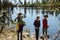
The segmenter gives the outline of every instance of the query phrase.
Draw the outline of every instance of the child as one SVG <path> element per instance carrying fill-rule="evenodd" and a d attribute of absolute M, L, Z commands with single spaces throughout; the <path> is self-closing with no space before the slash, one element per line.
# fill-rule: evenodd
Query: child
<path fill-rule="evenodd" d="M 47 30 L 49 26 L 48 25 L 47 21 L 48 15 L 45 15 L 43 21 L 43 35 L 46 34 L 47 36 Z"/>
<path fill-rule="evenodd" d="M 22 40 L 22 38 L 23 26 L 25 26 L 25 23 L 22 18 L 26 18 L 22 16 L 22 13 L 19 13 L 15 20 L 15 22 L 17 18 L 18 29 L 17 31 L 18 33 L 17 37 L 18 35 L 18 40 L 19 40 L 19 33 L 21 33 L 21 37 L 20 40 Z"/>
<path fill-rule="evenodd" d="M 40 19 L 39 21 L 40 17 L 38 15 L 37 18 L 34 22 L 35 29 L 36 35 L 36 40 L 38 40 L 39 35 L 39 31 L 40 23 Z"/>

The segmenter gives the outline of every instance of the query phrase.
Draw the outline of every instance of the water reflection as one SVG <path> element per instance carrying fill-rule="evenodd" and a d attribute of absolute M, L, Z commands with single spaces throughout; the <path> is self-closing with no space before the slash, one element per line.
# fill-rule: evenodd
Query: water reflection
<path fill-rule="evenodd" d="M 58 16 L 59 26 L 60 24 L 60 13 Z"/>
<path fill-rule="evenodd" d="M 24 7 L 24 17 L 26 14 L 26 7 Z"/>
<path fill-rule="evenodd" d="M 31 34 L 35 32 L 34 30 L 34 26 L 33 23 L 37 15 L 38 15 L 42 18 L 40 18 L 41 22 L 40 33 L 42 33 L 42 23 L 43 15 L 47 14 L 49 17 L 48 18 L 48 22 L 50 23 L 48 23 L 50 27 L 49 28 L 48 30 L 50 34 L 53 34 L 57 32 L 57 28 L 58 30 L 60 27 L 59 23 L 58 25 L 59 20 L 58 22 L 59 18 L 58 20 L 58 14 L 60 17 L 60 12 L 54 11 L 49 11 L 45 9 L 38 9 L 40 8 L 37 9 L 33 7 L 31 8 L 27 7 L 29 8 L 25 7 L 20 7 L 16 8 L 18 9 L 14 8 L 12 16 L 13 21 L 15 17 L 16 18 L 18 13 L 20 12 L 24 14 L 26 17 L 24 20 L 26 23 L 26 27 L 25 25 L 24 29 L 29 28 L 30 30 L 30 32 Z"/>

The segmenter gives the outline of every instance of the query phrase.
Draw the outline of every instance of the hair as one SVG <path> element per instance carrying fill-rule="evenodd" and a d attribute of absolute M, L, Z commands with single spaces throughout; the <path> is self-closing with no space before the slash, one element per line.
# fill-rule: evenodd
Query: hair
<path fill-rule="evenodd" d="M 43 16 L 46 17 L 48 17 L 48 15 Z"/>
<path fill-rule="evenodd" d="M 37 18 L 40 18 L 40 16 L 37 16 Z"/>
<path fill-rule="evenodd" d="M 22 15 L 22 13 L 17 14 L 20 15 Z"/>

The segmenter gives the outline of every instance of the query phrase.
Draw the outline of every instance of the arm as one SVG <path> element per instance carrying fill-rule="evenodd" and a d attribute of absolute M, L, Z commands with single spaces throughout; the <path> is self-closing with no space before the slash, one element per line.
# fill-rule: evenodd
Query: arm
<path fill-rule="evenodd" d="M 43 25 L 48 27 L 48 25 L 47 20 L 43 20 Z"/>
<path fill-rule="evenodd" d="M 47 27 L 49 27 L 48 24 L 47 19 L 46 22 Z"/>
<path fill-rule="evenodd" d="M 22 18 L 26 18 L 25 14 L 24 16 L 23 14 Z"/>
<path fill-rule="evenodd" d="M 40 27 L 40 19 L 38 24 L 39 24 Z"/>
<path fill-rule="evenodd" d="M 34 22 L 34 27 L 36 24 L 36 19 Z"/>

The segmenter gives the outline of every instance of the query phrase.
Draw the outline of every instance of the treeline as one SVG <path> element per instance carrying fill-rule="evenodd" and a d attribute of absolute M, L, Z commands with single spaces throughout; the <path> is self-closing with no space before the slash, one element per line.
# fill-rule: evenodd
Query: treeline
<path fill-rule="evenodd" d="M 30 1 L 26 2 L 26 0 L 24 1 L 24 5 L 20 0 L 20 4 L 16 4 L 16 5 L 11 3 L 11 2 L 8 1 L 4 2 L 3 2 L 0 0 L 0 10 L 3 9 L 7 8 L 8 7 L 16 7 L 18 5 L 20 7 L 59 7 L 60 5 L 60 1 L 59 0 L 55 0 L 51 1 L 47 0 L 46 1 L 42 0 L 41 4 L 39 0 L 37 0 L 34 2 L 32 1 L 31 3 Z"/>
<path fill-rule="evenodd" d="M 7 9 L 5 8 L 16 6 L 14 5 L 10 2 L 6 1 L 8 2 L 3 2 L 0 0 L 0 11 L 3 9 Z"/>

